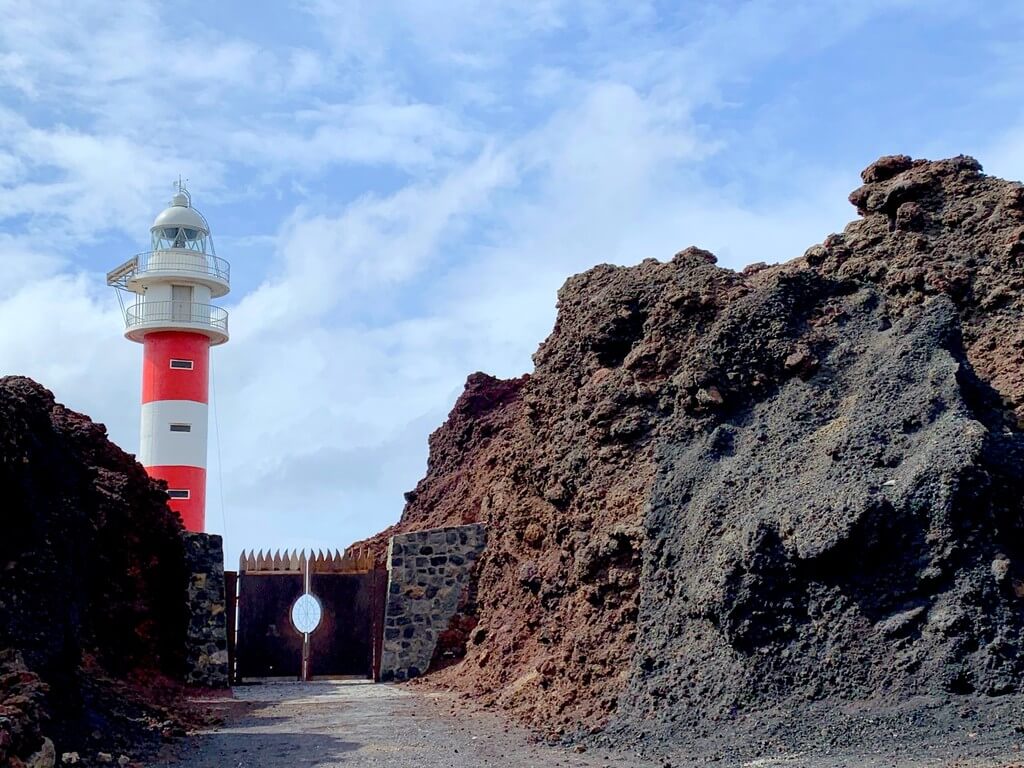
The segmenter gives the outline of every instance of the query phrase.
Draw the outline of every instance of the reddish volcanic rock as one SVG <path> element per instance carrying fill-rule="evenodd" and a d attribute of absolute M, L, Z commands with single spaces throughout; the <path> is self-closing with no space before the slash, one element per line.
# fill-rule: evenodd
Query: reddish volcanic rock
<path fill-rule="evenodd" d="M 985 176 L 971 157 L 931 162 L 893 155 L 871 165 L 850 199 L 862 217 L 790 263 L 734 271 L 717 267 L 712 253 L 689 247 L 664 264 L 650 258 L 633 267 L 599 266 L 569 279 L 559 294 L 556 327 L 534 356 L 534 373 L 506 384 L 476 373 L 446 423 L 431 437 L 428 473 L 411 494 L 396 531 L 480 521 L 488 524 L 488 547 L 478 565 L 475 620 L 462 661 L 432 678 L 508 711 L 548 733 L 583 732 L 613 724 L 624 741 L 647 732 L 682 741 L 736 713 L 832 696 L 904 703 L 915 695 L 1018 692 L 1020 671 L 1018 581 L 1021 527 L 1019 430 L 1024 413 L 1024 196 L 1021 185 Z M 856 587 L 840 585 L 839 565 L 810 566 L 863 546 L 865 571 Z M 885 500 L 886 474 L 901 467 L 915 490 Z M 721 462 L 735 451 L 746 458 L 724 475 Z M 871 542 L 891 540 L 907 545 L 884 553 Z M 821 498 L 815 516 L 799 511 Z M 863 451 L 844 454 L 842 440 Z M 974 487 L 971 497 L 947 490 Z"/>

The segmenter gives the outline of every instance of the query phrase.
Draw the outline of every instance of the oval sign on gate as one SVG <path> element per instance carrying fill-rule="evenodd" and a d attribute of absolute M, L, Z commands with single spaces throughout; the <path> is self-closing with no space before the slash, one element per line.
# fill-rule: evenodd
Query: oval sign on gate
<path fill-rule="evenodd" d="M 322 608 L 318 599 L 311 594 L 307 593 L 300 596 L 292 606 L 291 617 L 293 624 L 298 631 L 305 634 L 311 633 L 319 626 L 322 616 Z"/>

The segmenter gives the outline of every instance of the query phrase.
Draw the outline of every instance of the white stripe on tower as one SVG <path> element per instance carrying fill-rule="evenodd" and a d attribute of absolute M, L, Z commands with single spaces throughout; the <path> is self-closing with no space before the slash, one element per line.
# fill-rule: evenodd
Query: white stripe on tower
<path fill-rule="evenodd" d="M 207 456 L 208 406 L 204 403 L 188 400 L 160 400 L 142 404 L 140 462 L 147 467 L 178 466 L 206 469 Z"/>

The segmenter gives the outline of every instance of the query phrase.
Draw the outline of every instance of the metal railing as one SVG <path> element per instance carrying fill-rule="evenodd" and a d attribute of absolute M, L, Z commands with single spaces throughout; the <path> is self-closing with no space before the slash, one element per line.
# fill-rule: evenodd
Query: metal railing
<path fill-rule="evenodd" d="M 165 274 L 172 275 L 189 274 L 216 279 L 227 284 L 230 284 L 230 265 L 228 261 L 216 256 L 182 249 L 145 252 L 136 255 L 124 265 L 108 275 L 108 284 L 125 287 L 129 281 L 141 276 Z"/>
<path fill-rule="evenodd" d="M 148 325 L 175 324 L 187 324 L 219 330 L 226 335 L 228 331 L 228 312 L 220 307 L 183 301 L 171 301 L 148 301 L 129 306 L 125 309 L 126 325 L 128 330 Z"/>

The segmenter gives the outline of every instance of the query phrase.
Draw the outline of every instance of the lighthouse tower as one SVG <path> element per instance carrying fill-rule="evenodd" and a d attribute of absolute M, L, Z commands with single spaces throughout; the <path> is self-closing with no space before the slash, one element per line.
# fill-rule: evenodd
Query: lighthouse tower
<path fill-rule="evenodd" d="M 192 205 L 190 194 L 179 180 L 169 206 L 157 216 L 151 228 L 151 251 L 134 256 L 106 276 L 109 285 L 118 288 L 126 323 L 125 337 L 143 345 L 141 437 L 139 459 L 152 477 L 167 481 L 170 506 L 180 514 L 187 530 L 203 532 L 205 524 L 206 473 L 210 347 L 228 341 L 228 313 L 210 302 L 229 293 L 230 265 L 216 255 L 208 222 Z"/>

